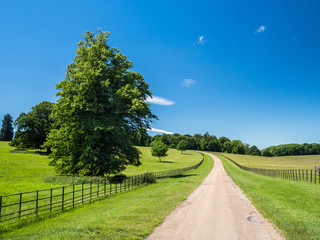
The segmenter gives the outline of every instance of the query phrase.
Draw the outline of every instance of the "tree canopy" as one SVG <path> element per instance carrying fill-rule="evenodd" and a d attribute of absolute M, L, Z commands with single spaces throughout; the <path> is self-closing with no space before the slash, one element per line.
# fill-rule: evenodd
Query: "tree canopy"
<path fill-rule="evenodd" d="M 21 113 L 17 119 L 15 120 L 14 124 L 17 130 L 14 138 L 10 145 L 20 148 L 40 149 L 46 140 L 51 128 L 53 123 L 53 118 L 49 115 L 51 115 L 54 104 L 49 102 L 43 101 L 30 109 L 32 110 L 27 113 Z M 47 150 L 49 151 L 49 147 Z"/>
<path fill-rule="evenodd" d="M 163 157 L 167 156 L 168 146 L 161 141 L 156 141 L 152 147 L 151 150 L 152 156 L 154 156 L 159 157 L 159 161 L 161 161 L 161 157 Z"/>
<path fill-rule="evenodd" d="M 2 126 L 0 132 L 0 140 L 3 141 L 11 141 L 13 137 L 14 133 L 13 130 L 13 120 L 10 114 L 6 114 L 4 117 L 4 119 L 2 121 Z"/>
<path fill-rule="evenodd" d="M 84 35 L 84 41 L 79 42 L 74 62 L 68 65 L 65 79 L 57 85 L 59 99 L 53 110 L 52 116 L 55 120 L 54 126 L 49 135 L 46 145 L 52 149 L 51 160 L 50 164 L 55 167 L 56 171 L 64 174 L 98 176 L 103 176 L 107 174 L 115 174 L 125 169 L 127 164 L 139 164 L 140 151 L 133 146 L 133 135 L 142 129 L 147 129 L 154 116 L 145 100 L 152 95 L 147 84 L 141 74 L 129 70 L 133 66 L 131 61 L 128 61 L 126 56 L 122 54 L 116 48 L 112 48 L 107 44 L 109 33 L 99 30 L 98 35 L 87 31 Z"/>
<path fill-rule="evenodd" d="M 185 152 L 188 148 L 188 144 L 185 140 L 181 140 L 177 145 L 176 149 L 181 151 L 182 154 L 184 150 Z"/>

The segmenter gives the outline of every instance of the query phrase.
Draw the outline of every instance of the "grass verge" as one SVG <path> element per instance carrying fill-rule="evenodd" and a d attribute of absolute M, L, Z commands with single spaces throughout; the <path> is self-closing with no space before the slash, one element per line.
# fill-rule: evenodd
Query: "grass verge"
<path fill-rule="evenodd" d="M 284 235 L 287 239 L 300 240 L 320 239 L 320 210 L 319 206 L 320 198 L 320 186 L 308 183 L 289 181 L 263 176 L 240 169 L 228 160 L 218 154 L 216 154 L 222 161 L 225 169 L 229 175 L 234 181 L 243 191 L 261 213 L 265 217 L 271 220 L 278 228 L 282 230 Z"/>
<path fill-rule="evenodd" d="M 197 187 L 201 183 L 211 170 L 213 166 L 213 160 L 207 155 L 205 155 L 205 162 L 197 169 L 176 177 L 163 180 L 151 185 L 128 192 L 116 195 L 96 202 L 92 204 L 83 206 L 66 212 L 54 217 L 49 217 L 46 219 L 13 229 L 8 232 L 2 232 L 0 238 L 5 239 L 143 239 L 149 235 L 156 226 L 160 224 L 167 215 Z"/>

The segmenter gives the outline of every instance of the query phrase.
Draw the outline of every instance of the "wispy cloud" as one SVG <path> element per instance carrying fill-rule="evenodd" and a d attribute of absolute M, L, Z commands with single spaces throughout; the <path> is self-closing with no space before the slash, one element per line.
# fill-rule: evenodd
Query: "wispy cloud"
<path fill-rule="evenodd" d="M 260 33 L 264 32 L 267 28 L 268 27 L 261 25 L 263 26 L 261 26 L 254 32 L 256 33 Z"/>
<path fill-rule="evenodd" d="M 182 83 L 183 86 L 186 87 L 191 87 L 196 81 L 192 79 L 184 79 Z"/>
<path fill-rule="evenodd" d="M 200 36 L 197 43 L 202 45 L 208 40 L 205 40 L 203 35 L 201 36 Z"/>
<path fill-rule="evenodd" d="M 168 134 L 173 134 L 173 132 L 169 132 L 164 130 L 152 128 L 148 129 L 147 130 L 149 131 L 161 133 Z"/>
<path fill-rule="evenodd" d="M 167 106 L 175 104 L 175 102 L 161 97 L 153 96 L 151 97 L 147 97 L 146 102 L 159 105 Z"/>
<path fill-rule="evenodd" d="M 204 45 L 205 42 L 207 42 L 207 39 L 205 39 L 204 35 L 202 35 L 198 38 L 197 42 L 193 42 L 193 45 Z"/>

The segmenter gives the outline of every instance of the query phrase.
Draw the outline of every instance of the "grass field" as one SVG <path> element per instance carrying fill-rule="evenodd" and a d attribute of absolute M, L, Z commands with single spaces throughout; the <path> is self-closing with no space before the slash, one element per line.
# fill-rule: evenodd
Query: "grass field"
<path fill-rule="evenodd" d="M 83 206 L 66 212 L 54 217 L 49 217 L 12 230 L 8 232 L 1 232 L 0 239 L 7 239 L 143 239 L 151 233 L 154 227 L 161 223 L 166 216 L 197 187 L 203 180 L 211 170 L 213 166 L 213 160 L 206 155 L 204 163 L 197 169 L 180 176 L 159 181 L 154 184 L 98 201 L 92 204 Z"/>
<path fill-rule="evenodd" d="M 290 181 L 274 178 L 262 176 L 254 173 L 242 170 L 237 167 L 227 159 L 220 157 L 227 172 L 230 176 L 252 202 L 259 211 L 266 217 L 276 224 L 283 232 L 285 237 L 292 240 L 303 240 L 320 239 L 320 210 L 319 206 L 320 198 L 320 189 L 319 185 L 311 184 L 307 183 Z M 254 165 L 257 167 L 261 167 L 261 165 Z M 265 164 L 266 167 L 271 165 Z M 249 162 L 241 162 L 245 164 Z M 288 166 L 290 163 L 288 160 Z"/>
<path fill-rule="evenodd" d="M 0 195 L 4 195 L 12 193 L 41 189 L 61 186 L 59 184 L 53 183 L 47 183 L 43 181 L 44 177 L 55 174 L 52 168 L 47 165 L 49 161 L 47 156 L 45 156 L 33 153 L 11 153 L 16 149 L 9 146 L 7 142 L 0 142 Z"/>
<path fill-rule="evenodd" d="M 139 147 L 139 149 L 142 153 L 142 157 L 141 161 L 143 164 L 137 167 L 135 166 L 128 166 L 126 170 L 123 173 L 128 176 L 130 176 L 146 172 L 164 171 L 168 170 L 188 167 L 196 164 L 200 162 L 203 156 L 199 153 L 190 151 L 185 151 L 182 155 L 180 151 L 178 151 L 173 149 L 169 149 L 167 157 L 162 158 L 160 163 L 157 157 L 151 156 L 151 152 L 149 147 Z"/>
<path fill-rule="evenodd" d="M 308 169 L 310 170 L 315 168 L 315 166 L 320 166 L 320 155 L 307 155 L 293 156 L 271 157 L 254 156 L 248 155 L 221 153 L 230 158 L 241 165 L 249 167 L 257 168 L 274 169 Z"/>
<path fill-rule="evenodd" d="M 49 158 L 46 156 L 38 154 L 34 151 L 30 151 L 26 153 L 22 152 L 15 152 L 15 148 L 9 146 L 7 142 L 0 142 L 0 195 L 4 195 L 14 193 L 44 189 L 58 187 L 66 185 L 66 182 L 53 182 L 43 181 L 49 176 L 54 176 L 55 174 L 52 167 L 48 166 Z M 178 151 L 174 150 L 169 150 L 169 155 L 164 158 L 162 162 L 158 162 L 158 158 L 151 156 L 149 148 L 140 147 L 141 152 L 143 153 L 141 161 L 143 163 L 139 167 L 131 166 L 123 173 L 129 176 L 143 173 L 149 171 L 161 171 L 186 167 L 196 164 L 202 159 L 202 155 L 195 152 L 188 151 L 184 154 L 182 154 Z"/>

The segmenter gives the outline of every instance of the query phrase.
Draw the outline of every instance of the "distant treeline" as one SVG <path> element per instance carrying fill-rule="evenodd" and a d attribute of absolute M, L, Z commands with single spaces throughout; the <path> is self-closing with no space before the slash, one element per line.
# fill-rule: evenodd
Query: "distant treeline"
<path fill-rule="evenodd" d="M 134 144 L 140 146 L 151 146 L 153 142 L 157 141 L 161 141 L 171 148 L 177 148 L 178 143 L 183 140 L 187 142 L 188 150 L 199 150 L 219 152 L 241 154 L 253 155 L 270 157 L 277 156 L 305 155 L 320 155 L 320 144 L 315 143 L 309 144 L 306 143 L 302 144 L 287 144 L 276 146 L 272 146 L 261 150 L 256 146 L 250 146 L 249 144 L 243 143 L 239 140 L 231 140 L 228 138 L 223 136 L 218 138 L 213 135 L 213 136 L 208 133 L 203 134 L 187 135 L 181 135 L 177 133 L 171 134 L 173 135 L 168 134 L 156 135 L 152 137 L 148 135 L 146 131 L 139 131 L 135 136 L 133 140 Z"/>
<path fill-rule="evenodd" d="M 263 149 L 261 154 L 264 156 L 282 156 L 301 155 L 319 155 L 320 153 L 320 144 L 315 143 L 309 144 L 305 143 L 303 144 L 287 144 L 275 146 L 271 146 L 267 148 Z"/>
<path fill-rule="evenodd" d="M 260 155 L 261 153 L 259 149 L 255 146 L 249 146 L 249 144 L 245 144 L 238 140 L 231 140 L 228 138 L 223 136 L 218 138 L 207 133 L 203 134 L 187 135 L 181 135 L 177 133 L 171 134 L 173 135 L 168 134 L 156 135 L 152 137 L 148 135 L 146 131 L 139 131 L 136 135 L 133 140 L 134 144 L 140 146 L 150 146 L 153 142 L 157 141 L 161 141 L 171 148 L 176 148 L 179 142 L 183 140 L 187 142 L 188 149 L 193 150 L 202 150 L 209 151 L 230 153 L 241 154 Z"/>

